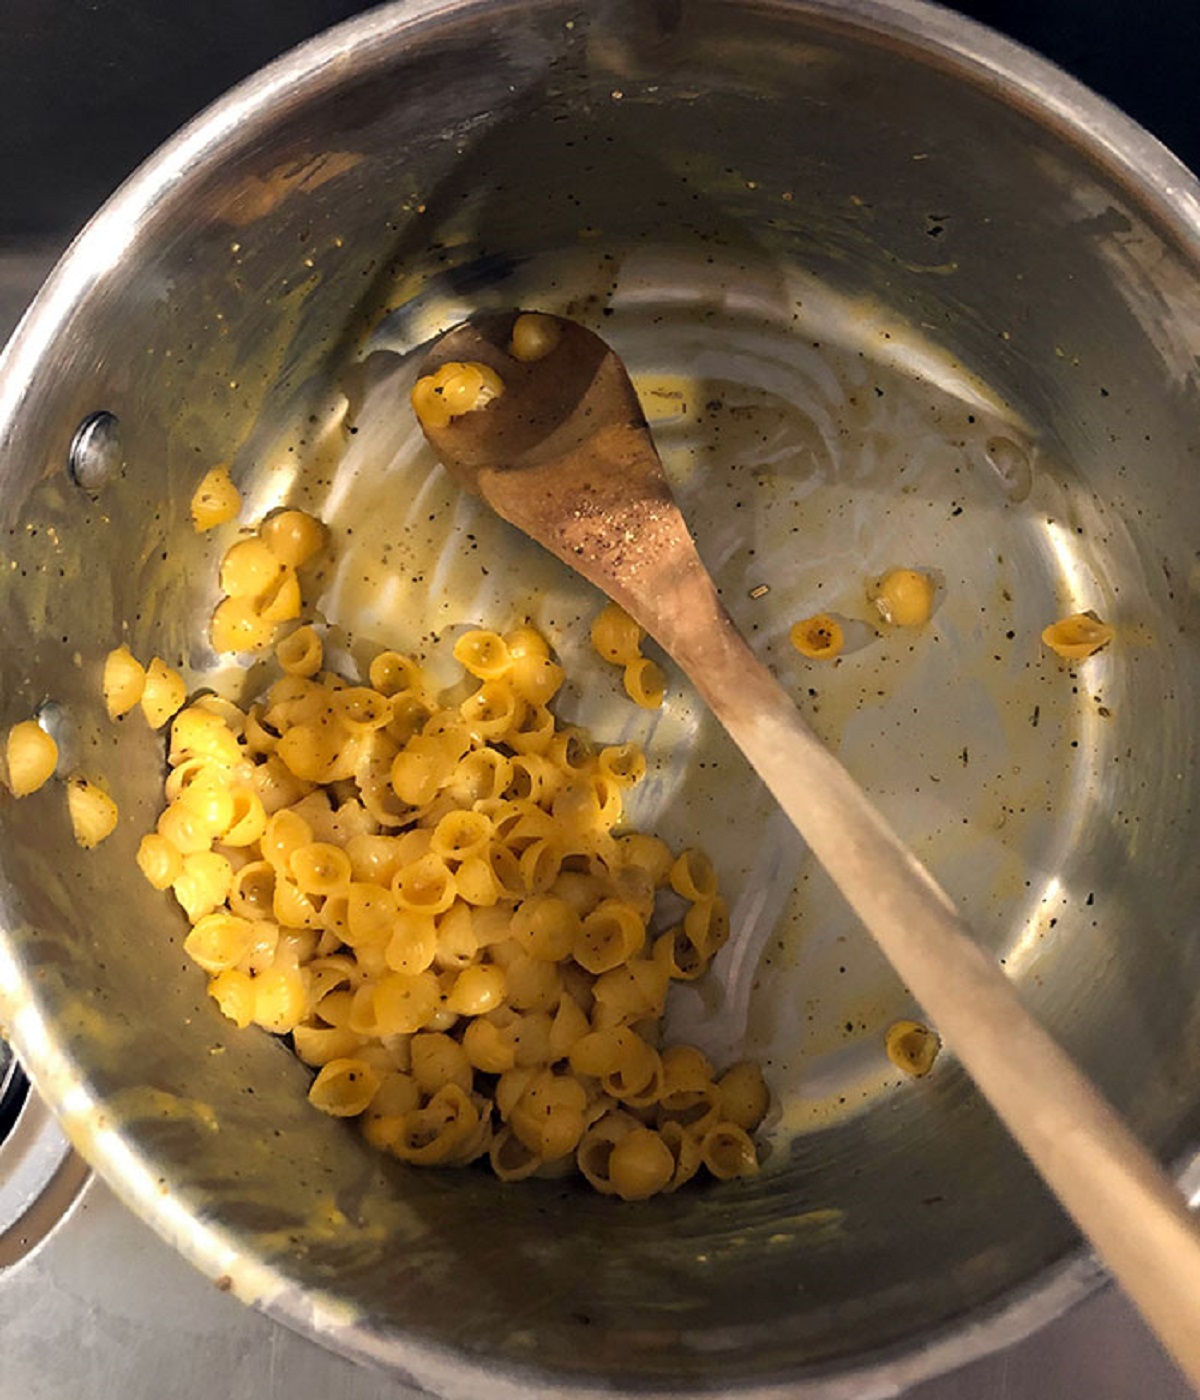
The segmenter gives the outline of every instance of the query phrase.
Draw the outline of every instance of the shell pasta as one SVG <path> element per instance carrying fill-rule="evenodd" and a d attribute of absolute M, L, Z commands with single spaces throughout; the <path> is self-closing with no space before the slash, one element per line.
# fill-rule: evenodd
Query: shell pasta
<path fill-rule="evenodd" d="M 665 698 L 667 679 L 663 670 L 656 662 L 642 654 L 641 645 L 645 632 L 617 603 L 610 602 L 593 621 L 590 636 L 592 647 L 600 657 L 621 669 L 624 689 L 628 697 L 642 708 L 661 709 Z"/>
<path fill-rule="evenodd" d="M 759 1068 L 747 1062 L 718 1073 L 698 1049 L 661 1046 L 661 1021 L 669 985 L 700 976 L 728 937 L 730 923 L 711 862 L 698 850 L 677 851 L 624 823 L 626 797 L 646 774 L 646 758 L 637 743 L 596 746 L 582 730 L 559 726 L 549 706 L 565 677 L 535 629 L 464 631 L 452 646 L 466 683 L 438 693 L 418 659 L 391 650 L 377 654 L 360 683 L 325 671 L 321 629 L 305 622 L 276 642 L 277 679 L 246 709 L 208 696 L 179 708 L 170 725 L 164 810 L 137 852 L 145 879 L 177 900 L 191 926 L 183 948 L 207 976 L 215 1004 L 232 1022 L 291 1037 L 294 1051 L 315 1073 L 308 1099 L 327 1115 L 356 1119 L 371 1145 L 417 1166 L 486 1165 L 506 1182 L 575 1169 L 597 1191 L 630 1201 L 677 1189 L 703 1168 L 721 1180 L 758 1170 L 751 1134 L 767 1112 L 768 1093 Z M 322 535 L 283 514 L 225 554 L 221 582 L 229 604 L 252 603 L 257 615 Z M 627 620 L 610 617 L 598 630 L 609 658 L 636 660 L 640 637 Z"/>

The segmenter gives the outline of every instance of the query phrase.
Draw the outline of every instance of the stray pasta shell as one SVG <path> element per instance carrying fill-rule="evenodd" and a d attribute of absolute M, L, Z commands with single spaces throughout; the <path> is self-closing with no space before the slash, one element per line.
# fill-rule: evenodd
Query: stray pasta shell
<path fill-rule="evenodd" d="M 146 670 L 131 653 L 127 645 L 123 645 L 107 653 L 102 680 L 102 690 L 109 718 L 114 720 L 134 709 L 142 698 L 146 681 Z"/>
<path fill-rule="evenodd" d="M 194 527 L 197 532 L 203 532 L 234 519 L 241 508 L 241 495 L 231 479 L 228 464 L 222 464 L 213 468 L 203 477 L 191 500 L 191 511 Z"/>
<path fill-rule="evenodd" d="M 17 723 L 9 730 L 6 743 L 6 757 L 9 787 L 15 797 L 20 798 L 31 794 L 43 786 L 53 773 L 58 762 L 58 749 L 55 740 L 32 719 Z"/>
<path fill-rule="evenodd" d="M 792 645 L 801 655 L 814 660 L 832 659 L 841 653 L 844 647 L 844 633 L 841 624 L 829 614 L 817 614 L 796 622 L 790 630 L 789 635 Z"/>
<path fill-rule="evenodd" d="M 504 383 L 500 376 L 488 366 L 477 362 L 446 362 L 433 373 L 417 379 L 411 394 L 412 405 L 418 419 L 425 428 L 440 428 L 447 426 L 452 419 L 482 409 L 504 393 Z"/>
<path fill-rule="evenodd" d="M 118 808 L 114 800 L 86 777 L 77 774 L 69 780 L 67 791 L 68 810 L 76 842 L 84 849 L 91 849 L 107 838 L 116 827 L 118 820 Z"/>
<path fill-rule="evenodd" d="M 623 683 L 627 695 L 642 708 L 655 709 L 661 708 L 665 697 L 666 681 L 665 673 L 657 663 L 647 657 L 640 657 L 624 666 Z"/>
<path fill-rule="evenodd" d="M 876 607 L 886 622 L 902 627 L 917 627 L 926 624 L 932 615 L 936 588 L 934 582 L 926 573 L 910 568 L 899 568 L 888 571 L 880 580 L 874 599 Z"/>
<path fill-rule="evenodd" d="M 641 656 L 640 645 L 645 632 L 638 623 L 615 602 L 609 602 L 592 623 L 590 638 L 594 650 L 604 659 L 615 665 L 627 665 L 637 660 Z"/>
<path fill-rule="evenodd" d="M 557 347 L 562 335 L 561 325 L 557 319 L 549 315 L 527 312 L 518 316 L 514 322 L 511 334 L 510 352 L 515 359 L 527 363 L 534 362 L 546 357 Z"/>
<path fill-rule="evenodd" d="M 1068 616 L 1048 626 L 1041 634 L 1042 642 L 1062 658 L 1070 660 L 1084 660 L 1112 641 L 1116 633 L 1114 628 L 1089 611 Z"/>
<path fill-rule="evenodd" d="M 929 1073 L 941 1048 L 941 1042 L 936 1032 L 921 1023 L 910 1020 L 899 1020 L 889 1027 L 885 1036 L 885 1050 L 890 1061 L 904 1073 L 913 1077 L 922 1077 Z"/>

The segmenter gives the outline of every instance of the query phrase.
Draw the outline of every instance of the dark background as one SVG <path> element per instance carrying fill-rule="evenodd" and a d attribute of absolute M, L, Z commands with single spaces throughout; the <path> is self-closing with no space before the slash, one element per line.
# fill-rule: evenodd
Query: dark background
<path fill-rule="evenodd" d="M 0 239 L 65 235 L 74 231 L 119 183 L 176 128 L 236 82 L 288 48 L 371 5 L 355 0 L 0 0 Z M 955 7 L 1051 58 L 1142 123 L 1192 168 L 1200 168 L 1200 0 L 964 0 Z"/>

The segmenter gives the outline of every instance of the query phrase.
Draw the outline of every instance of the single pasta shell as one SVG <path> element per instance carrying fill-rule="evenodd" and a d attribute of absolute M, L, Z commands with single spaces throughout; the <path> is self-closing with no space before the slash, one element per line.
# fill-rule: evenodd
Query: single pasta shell
<path fill-rule="evenodd" d="M 83 849 L 91 849 L 107 838 L 116 827 L 118 820 L 118 808 L 112 798 L 86 777 L 76 775 L 69 780 L 67 794 L 68 810 L 76 841 Z"/>

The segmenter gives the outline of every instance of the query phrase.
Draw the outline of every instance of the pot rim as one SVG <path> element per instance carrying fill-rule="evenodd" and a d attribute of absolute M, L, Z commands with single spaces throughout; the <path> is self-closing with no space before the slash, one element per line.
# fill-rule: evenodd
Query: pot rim
<path fill-rule="evenodd" d="M 383 63 L 400 43 L 451 14 L 478 13 L 496 22 L 496 10 L 520 5 L 522 0 L 394 0 L 312 38 L 243 81 L 183 127 L 127 179 L 74 239 L 0 354 L 0 452 L 8 445 L 40 363 L 80 303 L 119 261 L 146 221 L 197 173 L 211 168 L 256 119 L 334 87 L 345 73 Z M 278 1320 L 349 1357 L 369 1361 L 447 1397 L 475 1397 L 483 1374 L 477 1364 L 408 1338 L 376 1334 L 253 1259 L 225 1231 L 191 1216 L 161 1192 L 129 1145 L 115 1130 L 103 1128 L 101 1112 L 32 997 L 32 987 L 6 942 L 0 938 L 0 1005 L 11 1039 L 37 1090 L 59 1116 L 74 1141 L 123 1202 L 210 1278 L 232 1281 L 232 1290 Z M 1200 182 L 1165 146 L 1122 112 L 1047 60 L 973 20 L 923 0 L 761 0 L 765 9 L 803 14 L 830 28 L 901 47 L 919 61 L 935 64 L 1042 122 L 1113 177 L 1200 268 Z M 1091 1252 L 1082 1247 L 966 1318 L 829 1371 L 705 1394 L 752 1395 L 761 1400 L 881 1400 L 1023 1340 L 1095 1292 L 1107 1276 Z M 500 1400 L 524 1400 L 531 1392 L 579 1400 L 612 1400 L 612 1388 L 512 1370 L 486 1373 L 489 1392 Z M 1178 1163 L 1177 1180 L 1193 1208 L 1200 1203 L 1199 1150 Z"/>

